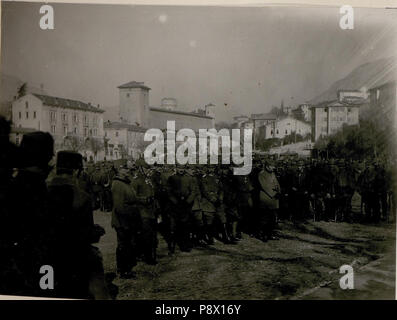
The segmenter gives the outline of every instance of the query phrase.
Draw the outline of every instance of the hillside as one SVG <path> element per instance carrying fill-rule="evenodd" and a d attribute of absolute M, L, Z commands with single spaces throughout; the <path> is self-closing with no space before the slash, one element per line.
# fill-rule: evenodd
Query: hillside
<path fill-rule="evenodd" d="M 330 88 L 321 94 L 309 101 L 310 104 L 316 104 L 324 101 L 328 101 L 336 99 L 338 90 L 344 89 L 351 90 L 359 90 L 363 88 L 367 89 L 386 81 L 387 79 L 396 78 L 396 68 L 397 64 L 394 56 L 389 58 L 381 59 L 366 63 L 361 65 L 355 69 L 344 78 L 335 82 Z"/>

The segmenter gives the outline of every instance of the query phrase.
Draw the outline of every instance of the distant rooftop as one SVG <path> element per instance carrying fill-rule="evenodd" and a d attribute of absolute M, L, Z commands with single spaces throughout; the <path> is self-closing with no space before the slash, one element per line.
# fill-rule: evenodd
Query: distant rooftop
<path fill-rule="evenodd" d="M 369 101 L 367 100 L 369 99 L 357 99 L 357 101 L 348 100 L 350 101 L 346 102 L 348 101 L 339 101 L 337 100 L 327 101 L 311 106 L 314 108 L 334 107 L 358 107 L 363 104 Z"/>
<path fill-rule="evenodd" d="M 78 110 L 94 112 L 101 113 L 105 112 L 105 111 L 88 103 L 83 102 L 81 101 L 68 99 L 57 97 L 52 96 L 33 93 L 31 94 L 33 95 L 42 101 L 44 105 Z"/>
<path fill-rule="evenodd" d="M 277 118 L 277 116 L 273 114 L 269 113 L 262 113 L 260 114 L 251 114 L 251 119 L 254 120 L 276 120 Z"/>
<path fill-rule="evenodd" d="M 164 108 L 150 107 L 150 109 L 151 111 L 167 113 L 176 114 L 185 115 L 202 118 L 213 119 L 213 118 L 202 114 L 197 112 L 192 112 L 176 111 L 165 109 Z"/>
<path fill-rule="evenodd" d="M 105 122 L 104 123 L 104 128 L 114 129 L 118 130 L 122 129 L 126 129 L 129 131 L 142 132 L 146 132 L 146 129 L 142 127 L 125 123 L 119 122 L 115 122 L 107 121 Z"/>
<path fill-rule="evenodd" d="M 123 84 L 117 87 L 120 88 L 140 88 L 148 90 L 150 90 L 152 89 L 144 85 L 144 82 L 130 81 L 130 82 Z"/>

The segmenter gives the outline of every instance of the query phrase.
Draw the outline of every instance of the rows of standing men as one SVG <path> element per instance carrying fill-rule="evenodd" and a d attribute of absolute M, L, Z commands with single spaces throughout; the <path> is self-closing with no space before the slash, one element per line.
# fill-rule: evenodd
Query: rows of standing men
<path fill-rule="evenodd" d="M 157 233 L 161 234 L 168 244 L 169 254 L 173 254 L 177 245 L 181 251 L 189 251 L 195 246 L 213 245 L 216 238 L 226 244 L 236 244 L 240 239 L 243 232 L 265 241 L 274 238 L 274 231 L 279 220 L 290 220 L 297 223 L 311 218 L 316 221 L 377 222 L 381 220 L 390 220 L 390 212 L 395 212 L 394 179 L 391 164 L 386 161 L 374 160 L 368 161 L 295 159 L 276 161 L 272 158 L 254 158 L 253 170 L 248 176 L 235 176 L 228 165 L 199 165 L 183 166 L 175 165 L 149 166 L 142 160 L 116 168 L 112 162 L 105 162 L 88 168 L 94 202 L 104 210 L 112 208 L 112 225 L 117 232 L 118 245 L 116 254 L 118 272 L 123 277 L 134 277 L 132 270 L 139 258 L 150 264 L 156 264 Z M 102 189 L 98 191 L 98 181 L 102 181 Z"/>

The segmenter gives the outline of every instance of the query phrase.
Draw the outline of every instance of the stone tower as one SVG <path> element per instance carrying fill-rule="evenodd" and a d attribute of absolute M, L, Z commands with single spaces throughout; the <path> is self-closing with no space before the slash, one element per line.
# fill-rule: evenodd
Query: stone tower
<path fill-rule="evenodd" d="M 148 117 L 149 113 L 149 92 L 150 88 L 144 85 L 144 82 L 131 81 L 122 85 L 118 86 L 119 92 L 119 113 L 121 121 L 133 125 L 137 125 L 142 127 L 146 127 L 149 125 L 149 121 Z"/>

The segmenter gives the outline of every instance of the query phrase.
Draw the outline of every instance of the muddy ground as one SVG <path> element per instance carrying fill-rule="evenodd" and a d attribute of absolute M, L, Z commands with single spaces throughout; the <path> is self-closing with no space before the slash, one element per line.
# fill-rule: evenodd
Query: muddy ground
<path fill-rule="evenodd" d="M 212 246 L 194 249 L 188 253 L 177 250 L 175 256 L 168 256 L 166 243 L 159 235 L 158 264 L 154 267 L 139 261 L 136 269 L 137 279 L 128 280 L 117 278 L 112 282 L 119 287 L 118 299 L 343 299 L 395 299 L 395 255 L 396 229 L 394 224 L 369 225 L 327 222 L 315 222 L 309 221 L 300 225 L 295 225 L 290 222 L 280 222 L 277 233 L 280 240 L 263 242 L 244 234 L 243 240 L 236 245 L 226 245 L 218 241 Z M 103 255 L 105 272 L 116 272 L 115 255 L 117 242 L 115 233 L 110 224 L 110 213 L 96 211 L 95 222 L 103 226 L 106 232 L 98 245 Z M 355 290 L 342 290 L 339 285 L 339 280 L 342 276 L 338 269 L 345 264 L 353 265 Z"/>

